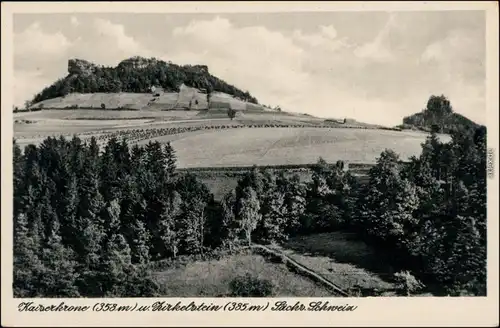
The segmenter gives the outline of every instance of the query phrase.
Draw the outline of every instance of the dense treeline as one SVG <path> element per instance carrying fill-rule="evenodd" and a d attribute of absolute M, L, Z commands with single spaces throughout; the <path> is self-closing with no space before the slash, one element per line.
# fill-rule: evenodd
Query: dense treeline
<path fill-rule="evenodd" d="M 422 112 L 409 116 L 403 118 L 403 128 L 409 128 L 414 127 L 428 131 L 435 130 L 438 132 L 449 133 L 462 127 L 473 129 L 478 127 L 478 124 L 459 114 L 454 112 L 449 100 L 443 95 L 439 96 L 431 96 L 428 101 L 426 107 Z"/>
<path fill-rule="evenodd" d="M 23 151 L 14 143 L 14 290 L 16 296 L 152 296 L 161 294 L 161 287 L 156 284 L 148 269 L 148 262 L 185 255 L 203 254 L 216 249 L 233 249 L 249 243 L 278 243 L 296 235 L 347 229 L 357 232 L 362 239 L 394 255 L 394 265 L 403 270 L 408 270 L 436 293 L 485 295 L 486 289 L 486 130 L 482 127 L 474 130 L 466 129 L 453 133 L 450 143 L 441 143 L 434 132 L 422 146 L 422 154 L 404 165 L 393 151 L 385 150 L 369 173 L 369 182 L 361 186 L 340 161 L 332 166 L 321 160 L 312 169 L 312 181 L 305 183 L 296 176 L 255 168 L 243 176 L 235 189 L 217 203 L 207 187 L 192 174 L 176 171 L 175 150 L 168 144 L 151 143 L 141 147 L 134 145 L 130 150 L 126 141 L 112 138 L 101 151 L 93 137 L 87 144 L 75 136 L 72 140 L 48 138 L 38 147 L 29 144 Z"/>
<path fill-rule="evenodd" d="M 95 93 L 99 92 L 112 93 L 122 92 L 147 93 L 151 91 L 152 86 L 161 86 L 165 91 L 178 92 L 182 83 L 200 89 L 206 89 L 208 93 L 215 91 L 224 92 L 242 100 L 257 104 L 258 100 L 247 91 L 243 91 L 228 83 L 210 74 L 205 67 L 188 65 L 182 66 L 155 59 L 135 58 L 123 61 L 116 67 L 105 67 L 86 63 L 90 66 L 86 73 L 70 74 L 64 78 L 58 80 L 35 96 L 32 103 L 36 103 L 44 100 L 66 95 L 73 92 L 84 93 Z M 135 66 L 139 62 L 141 67 Z"/>

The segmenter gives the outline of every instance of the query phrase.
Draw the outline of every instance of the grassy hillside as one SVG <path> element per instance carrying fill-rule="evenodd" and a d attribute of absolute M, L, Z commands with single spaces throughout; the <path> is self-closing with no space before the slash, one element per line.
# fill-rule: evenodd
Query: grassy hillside
<path fill-rule="evenodd" d="M 251 111 L 260 112 L 265 111 L 272 112 L 272 110 L 260 105 L 243 101 L 232 96 L 221 92 L 215 93 L 211 96 L 210 103 L 207 100 L 207 95 L 196 88 L 192 88 L 185 85 L 181 85 L 179 92 L 133 93 L 122 92 L 116 93 L 71 93 L 67 95 L 41 101 L 32 105 L 31 108 L 43 109 L 44 111 L 48 109 L 67 109 L 104 110 L 111 111 L 116 109 L 130 111 L 134 110 L 145 112 L 181 110 L 206 110 L 210 108 L 211 111 L 223 110 L 223 114 L 227 116 L 227 109 L 231 108 L 238 111 Z"/>
<path fill-rule="evenodd" d="M 152 87 L 169 92 L 179 92 L 182 84 L 199 89 L 204 89 L 207 93 L 220 92 L 228 94 L 235 98 L 257 104 L 258 100 L 247 91 L 244 91 L 210 74 L 206 65 L 186 65 L 182 66 L 152 58 L 132 57 L 121 62 L 115 67 L 106 67 L 97 65 L 81 59 L 71 59 L 68 63 L 68 75 L 60 79 L 44 89 L 34 97 L 33 104 L 46 100 L 65 96 L 72 93 L 150 93 Z"/>

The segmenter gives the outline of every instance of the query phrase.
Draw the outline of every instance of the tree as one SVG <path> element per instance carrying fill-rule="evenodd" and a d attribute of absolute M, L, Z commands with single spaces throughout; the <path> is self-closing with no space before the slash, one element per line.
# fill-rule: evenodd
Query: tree
<path fill-rule="evenodd" d="M 144 264 L 148 263 L 150 259 L 149 248 L 149 244 L 150 236 L 148 232 L 144 223 L 138 219 L 136 219 L 132 228 L 133 230 L 133 238 L 131 247 L 132 263 Z"/>
<path fill-rule="evenodd" d="M 411 182 L 401 177 L 400 172 L 399 156 L 390 150 L 385 150 L 377 160 L 377 164 L 370 171 L 370 180 L 367 188 L 367 192 L 360 201 L 363 215 L 370 234 L 376 237 L 390 245 L 405 245 L 408 241 L 406 236 L 414 230 L 418 225 L 418 218 L 414 217 L 413 213 L 418 207 L 418 200 L 416 188 Z"/>
<path fill-rule="evenodd" d="M 172 147 L 170 142 L 167 142 L 165 146 L 165 153 L 166 163 L 167 169 L 166 167 L 167 172 L 170 177 L 174 177 L 176 169 L 176 158 L 175 151 Z"/>
<path fill-rule="evenodd" d="M 167 257 L 171 256 L 176 257 L 179 251 L 179 239 L 180 235 L 177 230 L 177 219 L 180 215 L 182 200 L 179 194 L 175 191 L 167 197 L 158 224 L 158 233 L 160 237 L 160 242 L 161 244 L 158 248 L 159 256 L 163 257 L 167 256 Z"/>
<path fill-rule="evenodd" d="M 285 222 L 285 228 L 284 228 L 286 236 L 295 235 L 299 233 L 301 220 L 305 212 L 307 203 L 306 198 L 307 189 L 306 185 L 302 182 L 297 174 L 287 177 L 283 171 L 279 175 L 276 182 L 278 190 L 284 195 L 284 206 L 286 207 L 285 214 L 286 217 Z"/>
<path fill-rule="evenodd" d="M 235 190 L 234 189 L 225 196 L 221 202 L 221 213 L 222 217 L 221 224 L 221 237 L 223 245 L 229 247 L 230 251 L 234 247 L 238 240 L 238 238 L 241 232 L 241 227 L 236 220 L 236 202 L 237 202 Z"/>
<path fill-rule="evenodd" d="M 262 238 L 268 242 L 279 242 L 287 239 L 286 230 L 286 223 L 287 215 L 285 203 L 285 196 L 280 192 L 274 190 L 269 197 L 267 206 L 267 210 L 262 216 L 262 226 L 263 234 Z"/>
<path fill-rule="evenodd" d="M 38 239 L 34 237 L 30 229 L 26 215 L 24 213 L 20 213 L 15 216 L 14 226 L 13 261 L 13 292 L 16 297 L 34 297 L 40 294 L 38 290 L 38 278 L 42 269 L 42 263 L 39 257 L 39 253 L 40 246 L 38 243 Z"/>
<path fill-rule="evenodd" d="M 113 199 L 106 208 L 105 212 L 103 213 L 104 221 L 104 228 L 106 232 L 110 235 L 115 234 L 120 228 L 120 214 L 121 210 L 120 203 L 118 199 Z"/>
<path fill-rule="evenodd" d="M 256 228 L 258 223 L 261 219 L 260 208 L 260 203 L 256 193 L 251 187 L 247 187 L 244 191 L 244 196 L 240 200 L 240 209 L 239 214 L 237 218 L 242 229 L 245 233 L 245 236 L 249 246 L 251 244 L 251 239 L 252 233 Z"/>
<path fill-rule="evenodd" d="M 179 223 L 182 228 L 177 228 L 178 234 L 180 234 L 180 244 L 183 251 L 187 254 L 197 254 L 203 252 L 204 242 L 204 236 L 205 232 L 204 230 L 206 217 L 205 216 L 205 211 L 206 203 L 201 197 L 194 197 L 189 199 L 185 199 L 181 205 L 182 213 L 179 218 Z"/>
<path fill-rule="evenodd" d="M 122 297 L 126 296 L 126 282 L 134 269 L 132 262 L 131 251 L 129 246 L 124 237 L 120 234 L 113 234 L 106 243 L 104 255 L 102 259 L 101 268 L 98 281 L 102 286 L 101 289 L 104 297 Z"/>
<path fill-rule="evenodd" d="M 236 115 L 236 111 L 231 108 L 229 108 L 227 112 L 228 117 L 232 120 L 233 120 L 233 119 Z"/>
<path fill-rule="evenodd" d="M 53 222 L 46 247 L 44 247 L 41 258 L 43 262 L 43 270 L 38 276 L 38 280 L 37 292 L 45 297 L 74 297 L 79 296 L 79 292 L 76 283 L 78 276 L 76 269 L 77 262 L 75 260 L 75 255 L 72 250 L 62 244 L 62 239 L 59 234 L 59 224 L 57 220 Z"/>

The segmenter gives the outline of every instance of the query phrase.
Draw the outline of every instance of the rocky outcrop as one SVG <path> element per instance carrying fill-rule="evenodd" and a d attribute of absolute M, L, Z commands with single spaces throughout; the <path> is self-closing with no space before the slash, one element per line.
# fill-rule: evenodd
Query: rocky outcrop
<path fill-rule="evenodd" d="M 79 59 L 70 59 L 68 62 L 68 73 L 71 75 L 92 75 L 96 67 L 96 65 L 92 63 L 85 60 Z"/>
<path fill-rule="evenodd" d="M 204 65 L 194 65 L 193 67 L 201 72 L 209 74 L 207 73 L 209 73 L 208 66 Z"/>
<path fill-rule="evenodd" d="M 154 65 L 159 61 L 154 58 L 144 58 L 139 56 L 135 56 L 124 60 L 120 62 L 118 66 L 124 67 L 128 67 L 134 69 L 139 69 L 144 68 L 151 65 Z"/>

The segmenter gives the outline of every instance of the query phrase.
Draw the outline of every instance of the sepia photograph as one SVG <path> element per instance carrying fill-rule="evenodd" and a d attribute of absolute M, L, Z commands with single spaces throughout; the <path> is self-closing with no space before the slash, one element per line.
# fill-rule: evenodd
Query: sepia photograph
<path fill-rule="evenodd" d="M 126 298 L 313 298 L 318 301 L 305 303 L 308 311 L 330 311 L 334 298 L 429 298 L 484 297 L 489 296 L 487 273 L 488 219 L 488 194 L 496 154 L 486 138 L 493 128 L 497 136 L 498 122 L 489 121 L 487 106 L 487 10 L 365 10 L 229 12 L 212 7 L 210 11 L 180 12 L 81 11 L 12 13 L 10 107 L 1 109 L 10 113 L 12 130 L 10 158 L 2 156 L 2 162 L 12 162 L 12 176 L 1 183 L 12 183 L 12 206 L 12 298 L 34 300 L 19 307 L 19 311 L 34 311 L 38 299 Z M 275 310 L 296 302 L 275 302 Z"/>

